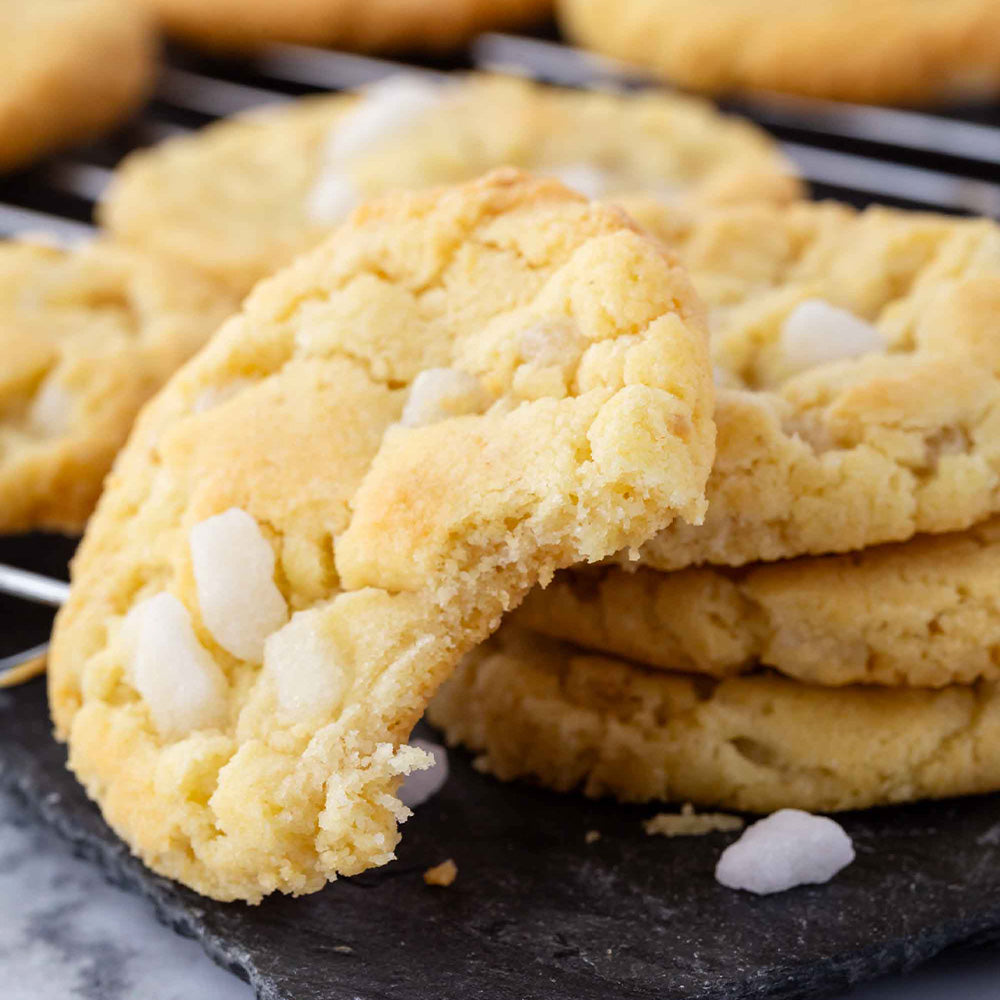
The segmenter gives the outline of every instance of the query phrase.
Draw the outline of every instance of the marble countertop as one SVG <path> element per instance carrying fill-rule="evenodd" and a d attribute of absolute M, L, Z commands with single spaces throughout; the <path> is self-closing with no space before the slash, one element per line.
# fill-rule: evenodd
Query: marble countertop
<path fill-rule="evenodd" d="M 109 885 L 91 864 L 73 857 L 66 845 L 5 796 L 0 796 L 0 976 L 3 1000 L 253 1000 L 248 985 L 213 964 L 196 945 L 159 924 L 146 901 Z M 980 1000 L 995 1000 L 1000 992 L 1000 953 L 958 956 L 939 961 L 909 976 L 885 980 L 850 993 L 850 1000 Z"/>

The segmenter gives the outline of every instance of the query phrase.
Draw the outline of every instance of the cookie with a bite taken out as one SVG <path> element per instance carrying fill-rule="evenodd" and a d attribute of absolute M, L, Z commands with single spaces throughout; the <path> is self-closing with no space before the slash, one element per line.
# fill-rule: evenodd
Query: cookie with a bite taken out
<path fill-rule="evenodd" d="M 614 208 L 587 201 L 556 182 L 505 170 L 463 187 L 392 196 L 362 207 L 322 246 L 254 290 L 242 309 L 146 409 L 116 466 L 75 561 L 70 598 L 56 620 L 48 687 L 58 736 L 68 741 L 70 765 L 116 831 L 149 866 L 216 898 L 256 900 L 274 890 L 300 894 L 391 859 L 406 811 L 395 795 L 403 774 L 427 765 L 427 755 L 404 742 L 440 681 L 533 585 L 562 567 L 637 545 L 678 516 L 699 520 L 713 454 L 712 387 L 702 307 L 674 257 Z"/>

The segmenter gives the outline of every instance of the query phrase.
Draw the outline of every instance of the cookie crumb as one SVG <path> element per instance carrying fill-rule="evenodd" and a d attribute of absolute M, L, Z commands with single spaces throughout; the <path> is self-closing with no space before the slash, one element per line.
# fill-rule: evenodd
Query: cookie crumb
<path fill-rule="evenodd" d="M 647 835 L 660 835 L 668 837 L 702 835 L 713 832 L 738 830 L 743 828 L 744 820 L 737 816 L 725 813 L 696 813 L 691 803 L 685 803 L 682 807 L 680 813 L 660 813 L 645 821 L 643 825 Z"/>
<path fill-rule="evenodd" d="M 353 954 L 354 949 L 350 946 L 346 945 L 337 945 L 333 947 L 333 951 L 337 953 L 344 954 Z"/>
<path fill-rule="evenodd" d="M 595 830 L 588 830 L 585 834 L 585 843 L 589 845 L 595 843 L 601 839 L 601 835 L 599 831 Z"/>
<path fill-rule="evenodd" d="M 426 884 L 435 886 L 448 887 L 454 882 L 457 876 L 458 870 L 457 866 L 452 859 L 448 859 L 443 862 L 425 871 L 423 877 Z"/>

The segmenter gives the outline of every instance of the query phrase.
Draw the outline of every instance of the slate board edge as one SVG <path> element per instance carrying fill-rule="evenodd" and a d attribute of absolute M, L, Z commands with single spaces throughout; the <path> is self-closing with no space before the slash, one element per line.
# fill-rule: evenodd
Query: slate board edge
<path fill-rule="evenodd" d="M 7 761 L 0 759 L 0 789 L 14 795 L 26 808 L 70 845 L 75 854 L 97 864 L 104 878 L 111 884 L 140 895 L 152 904 L 156 917 L 171 930 L 196 941 L 213 962 L 250 984 L 259 1000 L 291 1000 L 288 994 L 258 967 L 250 953 L 210 930 L 198 920 L 197 901 L 174 898 L 188 891 L 149 871 L 114 835 L 94 837 L 75 827 L 60 808 L 59 799 L 53 801 L 42 791 L 48 783 L 45 763 L 24 750 L 16 750 Z M 883 976 L 907 972 L 948 951 L 1000 945 L 1000 898 L 995 907 L 972 922 L 950 921 L 910 938 L 873 944 L 872 948 L 838 955 L 819 963 L 791 962 L 782 968 L 774 966 L 753 973 L 738 994 L 727 993 L 725 1000 L 819 1000 Z"/>

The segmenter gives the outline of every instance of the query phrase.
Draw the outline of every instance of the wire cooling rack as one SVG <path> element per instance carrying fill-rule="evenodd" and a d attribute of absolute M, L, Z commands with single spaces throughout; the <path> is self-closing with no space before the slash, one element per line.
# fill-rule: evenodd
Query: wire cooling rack
<path fill-rule="evenodd" d="M 448 66 L 398 62 L 296 46 L 273 46 L 250 59 L 221 60 L 171 48 L 152 99 L 133 121 L 106 138 L 52 158 L 33 169 L 0 179 L 0 236 L 40 231 L 72 244 L 94 235 L 91 217 L 117 163 L 131 151 L 197 129 L 219 118 L 311 93 L 356 87 L 401 71 L 437 75 L 449 68 L 502 70 L 565 86 L 639 88 L 659 85 L 638 69 L 548 40 L 488 33 L 471 44 L 467 56 Z M 860 206 L 875 201 L 904 207 L 1000 217 L 1000 104 L 973 104 L 929 112 L 880 108 L 757 92 L 722 101 L 723 109 L 744 115 L 770 131 L 819 197 L 834 197 Z M 43 655 L 51 612 L 66 596 L 65 567 L 74 542 L 52 536 L 34 535 L 0 540 L 0 642 L 0 676 Z"/>

